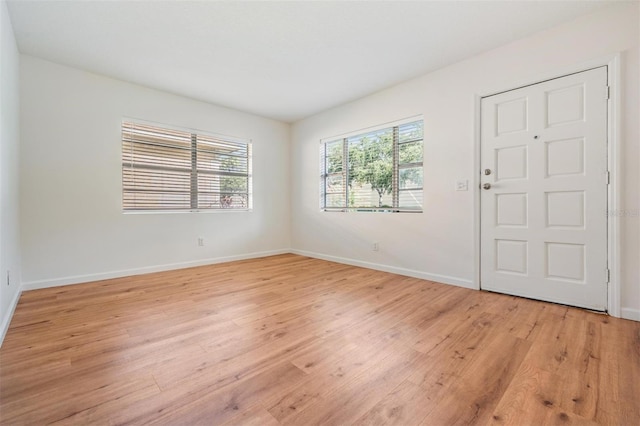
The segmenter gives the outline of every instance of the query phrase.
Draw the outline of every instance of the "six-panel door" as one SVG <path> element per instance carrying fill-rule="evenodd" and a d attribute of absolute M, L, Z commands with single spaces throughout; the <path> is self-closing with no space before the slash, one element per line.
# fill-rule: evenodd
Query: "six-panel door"
<path fill-rule="evenodd" d="M 607 303 L 607 67 L 602 67 L 483 98 L 481 108 L 481 148 L 482 184 L 490 184 L 490 189 L 481 189 L 481 285 L 483 289 L 605 311 Z"/>

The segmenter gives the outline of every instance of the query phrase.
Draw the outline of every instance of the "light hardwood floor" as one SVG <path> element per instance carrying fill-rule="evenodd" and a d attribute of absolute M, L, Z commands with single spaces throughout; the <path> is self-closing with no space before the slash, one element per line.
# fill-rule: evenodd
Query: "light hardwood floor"
<path fill-rule="evenodd" d="M 5 424 L 169 424 L 324 425 L 577 424 L 640 425 L 640 324 L 568 307 L 461 288 L 293 255 L 280 256 L 27 292 L 21 298 L 0 354 L 0 423 Z"/>

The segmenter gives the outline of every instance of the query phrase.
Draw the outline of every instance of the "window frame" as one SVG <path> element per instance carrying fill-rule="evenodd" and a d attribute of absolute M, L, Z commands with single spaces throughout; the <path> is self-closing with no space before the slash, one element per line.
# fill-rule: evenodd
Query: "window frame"
<path fill-rule="evenodd" d="M 375 212 L 398 213 L 424 213 L 424 121 L 423 116 L 416 116 L 354 131 L 333 137 L 320 139 L 320 210 L 326 212 Z M 393 155 L 392 164 L 392 207 L 349 207 L 349 140 L 360 137 L 385 131 L 390 129 L 393 133 L 392 144 L 392 151 Z M 327 169 L 327 146 L 336 143 L 342 143 L 342 166 L 340 171 L 329 173 Z M 422 157 L 420 162 L 400 163 L 400 146 L 417 142 L 422 143 Z M 400 174 L 401 170 L 419 167 L 422 171 L 422 181 L 420 187 L 400 188 Z M 400 206 L 400 195 L 402 191 L 421 191 L 423 196 L 419 208 L 404 208 Z M 422 125 L 422 133 L 419 139 L 400 141 L 399 127 L 418 122 Z M 343 189 L 341 193 L 327 191 L 327 179 L 341 174 Z M 336 207 L 327 207 L 327 195 L 340 194 L 344 201 L 344 206 Z"/>
<path fill-rule="evenodd" d="M 172 125 L 125 117 L 121 120 L 120 127 L 121 154 L 120 161 L 122 169 L 120 177 L 121 189 L 121 211 L 125 214 L 196 213 L 247 212 L 253 211 L 252 140 Z M 128 187 L 125 178 L 126 171 L 141 170 L 152 170 L 170 172 L 177 172 L 178 168 L 166 165 L 153 165 L 138 163 L 137 168 L 135 160 L 125 161 L 125 135 L 127 125 L 158 129 L 160 131 L 189 134 L 190 140 L 188 151 L 190 159 L 190 168 L 182 167 L 179 171 L 184 174 L 189 172 L 189 190 L 175 192 L 179 194 L 188 195 L 189 201 L 189 207 L 163 207 L 160 201 L 157 206 L 127 207 L 126 195 L 144 192 L 152 194 L 166 194 L 171 191 L 136 190 L 132 187 Z M 215 194 L 211 191 L 202 191 L 199 187 L 199 177 L 204 175 L 241 177 L 246 179 L 246 192 L 238 193 L 246 195 L 246 207 L 201 207 L 199 195 L 204 194 Z M 246 155 L 238 156 L 247 162 L 240 165 L 246 168 L 246 173 L 242 173 L 226 171 L 208 171 L 199 166 L 198 159 L 199 147 L 203 140 L 215 140 L 237 146 L 245 145 Z M 217 195 L 222 196 L 222 190 L 218 189 Z M 149 144 L 158 147 L 163 146 L 159 144 Z"/>

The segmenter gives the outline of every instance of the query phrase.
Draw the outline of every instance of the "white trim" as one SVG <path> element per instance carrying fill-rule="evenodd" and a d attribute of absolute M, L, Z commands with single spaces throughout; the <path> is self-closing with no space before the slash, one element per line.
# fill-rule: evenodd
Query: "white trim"
<path fill-rule="evenodd" d="M 147 267 L 113 271 L 93 274 L 71 276 L 44 280 L 25 282 L 22 285 L 22 291 L 26 291 L 96 281 L 137 275 L 149 273 L 167 271 L 192 267 L 209 265 L 234 261 L 258 258 L 282 254 L 290 253 L 289 249 L 274 250 L 237 255 L 205 259 L 200 260 L 158 265 Z"/>
<path fill-rule="evenodd" d="M 222 208 L 218 209 L 194 209 L 172 210 L 121 210 L 121 214 L 126 215 L 149 215 L 172 214 L 190 214 L 194 213 L 201 214 L 207 214 L 236 213 L 252 213 L 254 209 L 241 209 L 227 208 L 223 209 Z"/>
<path fill-rule="evenodd" d="M 481 108 L 482 95 L 474 94 L 474 137 L 473 141 L 474 145 L 472 150 L 474 154 L 473 160 L 474 166 L 471 182 L 474 197 L 473 202 L 474 215 L 473 220 L 473 230 L 474 254 L 473 258 L 474 276 L 474 288 L 481 291 L 481 262 L 480 254 L 481 240 L 481 203 L 480 205 L 481 195 L 480 187 L 481 181 Z"/>
<path fill-rule="evenodd" d="M 120 133 L 122 133 L 122 127 L 125 122 L 150 126 L 161 127 L 164 129 L 179 131 L 190 133 L 196 133 L 203 136 L 209 136 L 214 138 L 218 138 L 235 142 L 252 144 L 252 139 L 248 138 L 223 134 L 203 129 L 199 129 L 166 123 L 158 122 L 145 119 L 128 116 L 122 116 L 120 123 Z"/>
<path fill-rule="evenodd" d="M 621 308 L 620 313 L 620 317 L 624 319 L 632 320 L 636 321 L 640 321 L 640 309 L 626 308 Z"/>
<path fill-rule="evenodd" d="M 610 98 L 608 104 L 608 167 L 610 174 L 610 184 L 608 190 L 608 212 L 614 212 L 621 208 L 621 180 L 622 173 L 620 152 L 621 152 L 621 140 L 620 136 L 621 122 L 621 80 L 620 54 L 618 53 L 609 59 L 607 63 L 608 69 L 608 84 L 610 88 Z M 621 280 L 621 268 L 620 259 L 622 251 L 620 233 L 620 218 L 608 213 L 608 267 L 610 271 L 610 277 L 608 289 L 608 313 L 615 317 L 622 317 L 620 296 Z"/>
<path fill-rule="evenodd" d="M 475 213 L 474 218 L 474 288 L 480 288 L 480 203 L 479 198 L 480 146 L 480 116 L 481 98 L 526 86 L 603 66 L 608 66 L 608 84 L 612 89 L 608 110 L 608 157 L 611 179 L 609 188 L 608 211 L 620 211 L 621 187 L 620 128 L 621 93 L 620 58 L 620 52 L 559 69 L 555 71 L 529 78 L 516 81 L 501 87 L 477 92 L 474 96 L 475 112 L 474 163 L 475 169 L 473 174 L 475 195 L 474 202 Z M 614 215 L 608 215 L 608 260 L 611 273 L 608 291 L 607 312 L 612 316 L 621 317 L 620 284 L 620 261 L 621 245 L 619 221 Z M 625 308 L 625 312 L 635 312 L 634 310 Z"/>
<path fill-rule="evenodd" d="M 8 330 L 16 308 L 23 290 L 19 288 L 9 306 L 7 310 L 0 326 L 0 347 L 1 347 L 5 337 Z"/>
<path fill-rule="evenodd" d="M 348 138 L 361 135 L 367 133 L 373 132 L 384 129 L 418 121 L 424 121 L 424 114 L 420 114 L 415 116 L 405 118 L 377 125 L 356 130 L 330 137 L 325 137 L 320 140 L 320 144 Z"/>
<path fill-rule="evenodd" d="M 462 287 L 470 289 L 475 289 L 473 281 L 462 278 L 430 273 L 388 265 L 369 262 L 354 259 L 335 256 L 302 250 L 292 249 L 290 253 L 319 259 L 355 266 L 406 276 L 417 278 L 430 281 Z"/>
<path fill-rule="evenodd" d="M 505 92 L 547 81 L 562 77 L 568 75 L 583 72 L 595 68 L 606 66 L 611 66 L 618 62 L 621 54 L 618 52 L 606 56 L 557 69 L 555 71 L 547 72 L 528 77 L 522 78 L 515 80 L 509 84 L 505 84 L 498 87 L 491 87 L 486 90 L 482 90 L 476 93 L 477 96 L 486 97 Z"/>

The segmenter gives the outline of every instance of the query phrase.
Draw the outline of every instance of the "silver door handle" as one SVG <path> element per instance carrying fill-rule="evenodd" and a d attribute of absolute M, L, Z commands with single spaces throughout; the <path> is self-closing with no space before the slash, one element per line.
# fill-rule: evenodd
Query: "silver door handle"
<path fill-rule="evenodd" d="M 483 189 L 488 190 L 491 188 L 491 184 L 490 183 L 486 183 L 482 185 Z"/>

